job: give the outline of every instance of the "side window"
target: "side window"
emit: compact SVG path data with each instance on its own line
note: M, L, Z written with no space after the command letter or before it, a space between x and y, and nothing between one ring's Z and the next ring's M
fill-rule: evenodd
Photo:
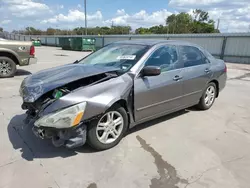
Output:
M181 60L183 61L184 65L184 67L188 67L200 65L208 63L204 60L204 57L198 48L190 46L180 46L180 52Z
M214 56L210 55L212 54L210 53L206 50L203 50L204 53L207 58L211 60L215 59Z
M161 47L154 52L153 53L146 62L145 65L146 66L157 66L161 67L161 71L163 72L179 68L181 67L178 67L178 58L176 46L164 46L162 47Z

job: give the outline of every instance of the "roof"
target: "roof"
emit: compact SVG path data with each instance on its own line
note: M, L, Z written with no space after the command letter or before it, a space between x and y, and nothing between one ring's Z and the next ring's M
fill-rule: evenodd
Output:
M122 44L133 44L142 45L153 46L159 44L169 44L188 45L197 46L194 44L186 41L178 40L167 40L151 39L134 39L136 40L132 39L134 40L127 40L115 42L113 43Z

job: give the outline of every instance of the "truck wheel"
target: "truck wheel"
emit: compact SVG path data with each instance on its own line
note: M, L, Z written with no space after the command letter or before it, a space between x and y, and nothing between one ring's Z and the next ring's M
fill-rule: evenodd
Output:
M16 66L15 62L11 59L7 57L0 57L0 78L2 78L13 77L15 74L16 70Z
M105 112L103 116L97 120L93 121L90 123L87 135L87 140L89 145L93 148L97 150L104 150L109 149L113 147L118 144L123 137L127 129L128 125L128 117L126 112L124 108L119 106L115 106L117 107L110 108L107 112Z

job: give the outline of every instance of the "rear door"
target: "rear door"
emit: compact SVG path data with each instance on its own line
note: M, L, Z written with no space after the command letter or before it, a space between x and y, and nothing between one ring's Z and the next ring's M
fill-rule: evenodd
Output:
M161 74L157 76L147 76L135 78L134 85L134 96L135 118L136 122L142 121L150 118L156 115L164 114L177 108L181 106L182 85L181 76L181 71L182 66L180 63L178 56L178 51L176 46L170 46L168 45L160 47L154 51L146 61L144 66L157 66L161 67Z
M186 105L192 105L198 102L206 86L212 75L211 66L210 62L201 51L197 48L193 46L179 46L179 48L180 58L183 63L184 66L183 71L183 103Z

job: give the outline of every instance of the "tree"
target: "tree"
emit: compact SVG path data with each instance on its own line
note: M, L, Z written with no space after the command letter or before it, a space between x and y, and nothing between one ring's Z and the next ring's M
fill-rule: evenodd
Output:
M56 29L50 28L48 28L46 32L47 35L54 35L56 33Z
M192 18L193 17L189 14L184 12L182 12L179 14L173 14L169 16L166 20L166 24L168 28L169 33L212 33L219 32L214 27L214 21L210 19L209 18L208 12L198 9L197 9L193 11L194 17Z
M166 25L167 25L169 29L169 33L190 33L190 25L192 22L192 17L188 13L182 12L179 14L173 14L166 19Z
M216 29L215 30L214 24L215 24L214 20L210 19L209 20L209 16L208 12L206 12L200 9L193 10L194 18L192 25L192 33L216 33L220 32Z
M0 28L0 32L3 32L3 28L1 26Z
M148 28L144 28L140 27L141 28L137 28L135 31L136 34L151 34L151 33Z
M166 33L167 29L165 26L161 25L157 26L154 26L150 28L149 29L150 33L158 34L162 34Z
M209 17L208 12L206 12L200 9L197 9L193 11L194 17L194 21L201 22L203 22L208 21Z

